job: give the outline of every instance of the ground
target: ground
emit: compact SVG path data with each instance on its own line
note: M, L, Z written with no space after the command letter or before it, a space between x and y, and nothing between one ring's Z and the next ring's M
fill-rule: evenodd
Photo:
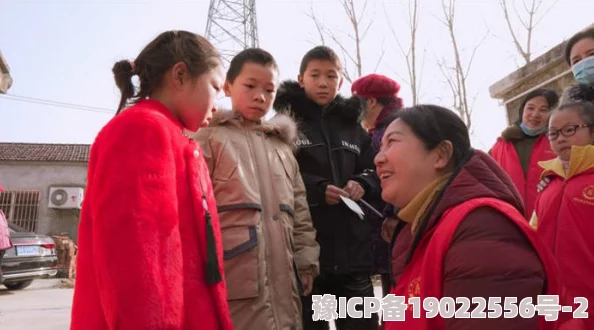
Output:
M25 289L18 291L8 291L5 287L0 285L0 329L5 330L64 330L69 329L70 321L70 313L72 302L73 290L61 288L61 281L56 279L49 279L47 280L35 280L31 286Z
M69 285L58 279L41 279L34 281L30 287L19 291L8 291L5 287L0 285L0 329L5 330L64 330L69 329L70 323L70 312L72 304L73 289L69 288L62 288ZM381 293L380 287L374 286L375 295L379 297ZM335 329L333 322L330 327L331 330Z

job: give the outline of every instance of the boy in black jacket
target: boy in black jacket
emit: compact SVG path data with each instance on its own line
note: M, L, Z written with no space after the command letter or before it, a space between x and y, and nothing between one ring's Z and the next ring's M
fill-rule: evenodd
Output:
M318 46L307 52L302 61L297 82L287 81L280 86L274 106L278 113L291 113L299 123L302 136L297 142L299 148L296 156L306 188L310 210L317 233L316 239L320 245L320 276L315 280L312 295L332 294L336 297L372 297L374 293L370 277L373 266L371 251L371 226L369 222L360 219L341 202L340 195L356 200L376 197L381 194L381 189L371 173L374 168L374 153L369 135L363 130L359 122L363 104L358 97L346 99L337 94L343 81L341 63L333 50L324 46ZM338 329L377 329L378 321L376 313L371 319L337 319L336 324ZM327 322L312 322L312 297L303 297L304 330L328 329ZM356 310L363 310L360 305Z

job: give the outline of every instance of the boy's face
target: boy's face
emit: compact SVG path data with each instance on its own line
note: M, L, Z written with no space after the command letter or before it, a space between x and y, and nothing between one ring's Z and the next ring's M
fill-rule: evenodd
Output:
M257 121L266 115L271 108L276 95L278 84L278 74L277 69L269 65L263 65L247 62L243 66L239 74L235 79L233 83L225 82L224 88L226 96L231 97L233 110L237 111L246 119L252 121Z
M340 88L343 82L342 76L339 67L333 61L325 60L311 60L307 65L305 72L297 77L302 88L304 88L306 95L317 104L323 107L331 103L337 95Z

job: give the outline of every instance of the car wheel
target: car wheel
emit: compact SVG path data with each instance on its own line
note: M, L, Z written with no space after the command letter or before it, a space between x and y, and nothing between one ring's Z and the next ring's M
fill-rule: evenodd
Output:
M31 285L33 281L34 280L27 280L25 281L15 282L3 284L10 290L21 290Z

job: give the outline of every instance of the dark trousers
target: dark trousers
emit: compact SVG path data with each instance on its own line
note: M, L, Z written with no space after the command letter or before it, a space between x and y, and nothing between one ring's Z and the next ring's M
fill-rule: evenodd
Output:
M316 278L312 292L313 295L319 295L330 294L335 296L337 303L337 313L338 311L338 301L339 297L346 297L348 299L354 297L373 297L374 293L373 286L369 274L347 274L345 275L328 275L320 276ZM356 319L346 318L337 319L334 321L338 330L376 330L378 327L378 315L373 313L371 319L361 318ZM303 319L303 326L304 330L328 330L329 326L328 322L324 321L313 322L312 296L302 297ZM357 304L356 310L363 311L363 306Z

